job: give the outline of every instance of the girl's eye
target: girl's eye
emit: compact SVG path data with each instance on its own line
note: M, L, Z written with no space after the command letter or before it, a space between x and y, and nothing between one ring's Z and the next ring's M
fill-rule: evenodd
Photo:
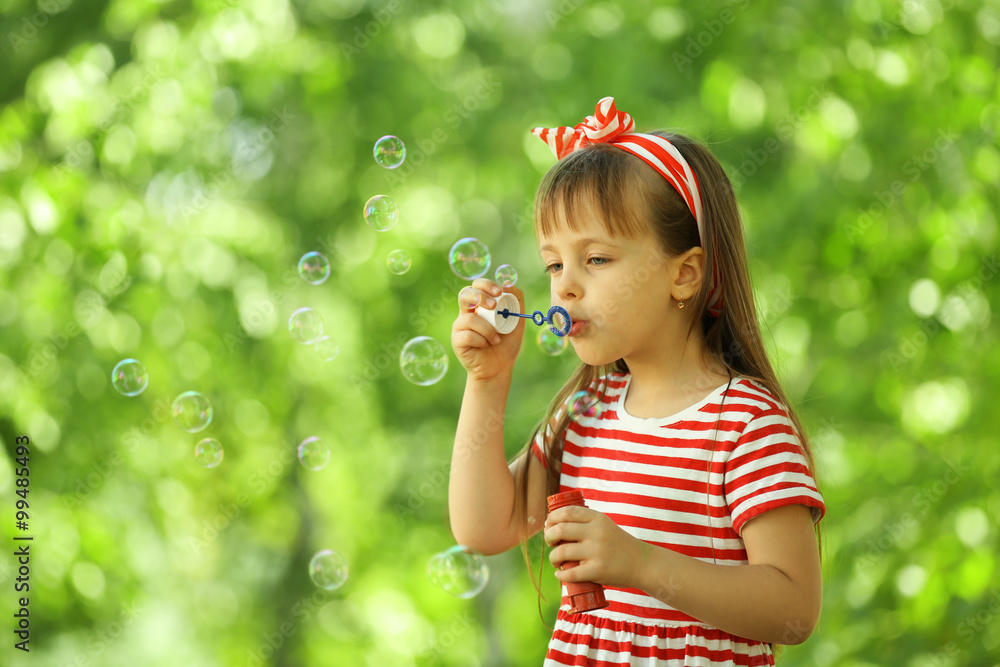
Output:
M561 268L561 263L553 263L546 266L544 272L550 274L559 271Z
M593 257L589 259L593 263L598 266L602 266L607 264L610 260L604 257Z

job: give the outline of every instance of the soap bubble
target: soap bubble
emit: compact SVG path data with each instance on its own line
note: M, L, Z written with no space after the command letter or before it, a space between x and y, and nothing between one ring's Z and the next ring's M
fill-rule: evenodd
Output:
M314 310L310 308L300 308L291 315L288 322L288 326L290 334L293 340L302 344L310 344L315 342L322 336L324 328L322 317Z
M333 361L339 355L340 347L338 342L328 336L323 336L315 341L315 348L318 355L325 361Z
M401 249L391 250L387 258L387 267L393 274L400 275L404 274L411 268L411 259L409 253Z
M491 264L491 258L488 247L477 239L469 237L458 240L452 247L449 254L449 264L456 275L464 279L473 280L486 274Z
M464 546L456 545L445 551L437 554L430 559L427 568L428 579L435 585L454 596L461 598L471 598L480 593L488 583L489 573L485 559L482 555Z
M556 356L564 352L568 345L568 338L558 336L547 327L544 327L539 330L537 341L539 348L548 355Z
M345 583L348 577L348 563L345 557L336 551L328 550L322 550L315 554L309 563L309 576L313 583L320 588L331 591L338 589Z
M307 469L313 471L318 471L322 469L329 463L331 456L330 447L321 439L315 436L306 439L299 445L297 453L300 463Z
M443 346L433 338L425 336L420 336L412 339L405 344L400 354L400 367L404 377L415 384L425 386L435 384L446 374L448 366L448 357Z
M599 418L603 411L603 406L598 396L590 391L582 390L573 394L569 400L568 412L570 419L577 420L581 418Z
M330 274L330 264L327 258L322 254L316 251L305 253L300 259L298 265L298 272L301 278L306 282L313 285L317 285L321 284L327 280Z
M394 169L400 166L405 159L406 153L406 149L402 140L395 136L391 135L386 135L377 140L373 149L373 153L376 163L385 168L390 169Z
M213 409L208 399L201 393L194 391L188 391L179 395L172 404L172 417L177 426L187 433L195 433L204 430L211 423L213 416Z
M503 264L496 269L495 276L495 282L502 286L512 286L516 284L518 277L517 271L511 265Z
M393 199L385 195L375 195L366 202L364 210L364 217L368 225L375 230L380 232L389 231L397 224L399 213L398 208Z
M212 468L218 465L222 461L224 453L221 443L216 438L205 438L198 443L195 448L195 459L202 465L207 468Z
M135 359L129 358L121 361L114 367L111 377L113 386L119 393L130 397L140 395L148 385L149 376L145 366Z

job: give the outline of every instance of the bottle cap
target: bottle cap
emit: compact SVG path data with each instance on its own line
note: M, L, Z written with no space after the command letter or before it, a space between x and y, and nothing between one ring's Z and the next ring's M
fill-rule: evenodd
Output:
M574 614L604 608L609 606L602 588L597 588L596 590L588 591L569 596L569 603L571 607L569 613Z
M573 505L585 506L585 499L582 490L577 489L572 490L552 495L547 498L548 511L551 512L561 507Z
M500 312L506 309L510 312L517 313L520 307L517 297L513 294L508 292L501 295L497 300L497 304L495 309L487 309L481 306L477 307L476 313L485 320L490 323L497 332L501 334L507 334L512 332L516 328L519 318L514 316L504 317Z

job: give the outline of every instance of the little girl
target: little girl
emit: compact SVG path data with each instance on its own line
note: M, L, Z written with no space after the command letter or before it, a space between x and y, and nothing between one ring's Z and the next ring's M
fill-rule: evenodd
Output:
M748 271L742 225L730 181L708 149L679 134L633 134L633 120L605 97L578 126L534 130L559 159L543 180L536 198L535 227L542 260L551 276L551 302L566 309L574 323L568 336L582 364L555 398L529 444L508 466L503 447L503 414L524 326L503 337L474 312L477 305L493 308L502 288L482 278L463 291L451 343L468 376L453 452L449 493L451 524L456 541L488 555L507 551L543 529L559 581L602 583L609 606L575 614L563 600L544 665L771 665L772 645L804 642L817 624L821 603L820 563L814 527L826 510L816 484L808 441L777 380L762 343ZM588 507L561 507L546 516L546 496L571 489L582 489ZM587 391L598 408L582 411L567 408L576 392ZM523 292L508 286L522 304Z

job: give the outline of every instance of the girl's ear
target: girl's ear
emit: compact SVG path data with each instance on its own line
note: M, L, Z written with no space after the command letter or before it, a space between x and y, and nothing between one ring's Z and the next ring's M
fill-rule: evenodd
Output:
M676 300L686 300L694 296L700 288L704 274L705 256L703 248L696 246L674 258L674 286L671 291L671 296Z

